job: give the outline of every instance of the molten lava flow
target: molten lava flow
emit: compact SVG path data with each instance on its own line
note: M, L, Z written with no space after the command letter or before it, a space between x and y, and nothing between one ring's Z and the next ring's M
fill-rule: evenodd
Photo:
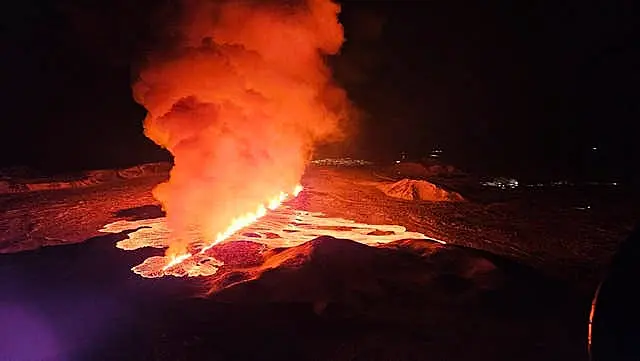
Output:
M288 193L280 192L280 194L274 197L269 200L266 207L262 204L258 206L255 212L250 212L243 215L232 220L231 224L227 228L226 230L218 234L215 241L204 247L200 252L201 253L205 252L215 245L227 239L235 233L252 224L267 214L267 209L274 210L278 208L289 196ZM303 189L301 185L297 185L294 189L292 194L295 198Z
M284 192L282 192L268 200L267 205L260 204L254 212L249 212L232 220L229 226L222 232L218 233L215 239L204 246L195 256L205 255L207 251L217 244L227 239L243 229L251 225L267 214L267 209L272 210L276 210L290 195ZM175 267L181 266L186 275L203 275L195 269L199 262L195 262L190 266L183 265L184 262L192 258L194 254L190 252L177 254L169 254L164 258L166 263L161 269L161 271L154 270L152 275L163 275ZM292 196L295 197L304 189L300 184L293 188ZM154 257L154 265L158 265L158 258ZM141 267L137 266L133 268L134 272ZM146 274L143 267L142 275ZM215 258L210 260L215 262ZM176 275L182 275L181 272Z
M332 81L331 72L325 62L326 57L337 53L344 40L343 29L338 20L339 6L330 0L247 0L179 0L166 3L173 7L162 14L175 14L179 19L171 19L164 48L156 48L150 51L133 89L135 99L149 111L144 122L145 135L172 153L174 161L169 180L155 188L153 194L166 212L170 243L167 251L170 261L164 266L172 269L194 258L193 242L205 240L204 251L266 214L267 210L274 209L289 196L282 191L298 183L315 147L320 143L343 139L351 109L345 92ZM297 187L291 194L295 196L301 190Z
M192 256L192 254L190 253L184 253L186 254L174 255L170 256L169 262L161 269L164 271L181 263L185 260Z
M377 225L358 223L347 219L326 217L321 213L297 210L281 203L291 198L285 193L281 193L268 202L269 205L279 205L268 213L266 205L258 206L256 211L238 218L212 242L203 247L200 251L193 252L175 256L153 257L147 258L143 263L132 268L132 271L144 277L153 278L169 275L178 277L189 276L209 276L215 274L222 263L210 255L208 251L216 244L225 240L229 241L244 240L263 244L268 247L294 247L319 237L326 236L351 240L371 246L376 246L391 242L409 239L421 239L443 244L446 242L415 232L408 232L405 227L396 225ZM130 250L146 247L164 248L170 245L170 233L166 226L166 217L151 220L119 221L105 225L101 232L120 233L129 230L135 230L127 234L129 238L118 242L116 246L121 249ZM296 187L290 196L296 196L302 189L301 185Z

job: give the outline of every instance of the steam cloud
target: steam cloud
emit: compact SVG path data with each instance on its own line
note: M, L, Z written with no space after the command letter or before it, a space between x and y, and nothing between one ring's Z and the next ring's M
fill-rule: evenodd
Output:
M228 1L185 0L180 3L180 19L170 48L149 54L148 64L141 72L133 88L135 99L149 111L144 123L146 136L173 153L174 164L169 181L156 187L153 194L163 205L172 234L168 254L177 254L185 251L194 230L206 241L211 241L237 216L253 210L281 191L290 192L299 181L315 145L321 142L340 140L350 111L346 93L331 81L331 73L324 61L324 55L337 54L344 40L342 27L338 21L339 6L329 0L272 1L256 0Z

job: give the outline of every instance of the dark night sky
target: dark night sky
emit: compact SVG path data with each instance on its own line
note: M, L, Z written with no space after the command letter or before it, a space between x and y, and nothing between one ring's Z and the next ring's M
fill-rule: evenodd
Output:
M351 151L358 156L379 157L403 150L419 156L435 146L442 147L455 163L475 171L547 176L611 174L637 177L640 154L635 123L639 120L637 93L639 56L632 1L558 1L516 2L400 1L343 1L342 19L348 40L340 57L330 60L338 80L347 88L353 101L368 114L361 122L359 137L352 142ZM145 111L133 102L130 91L131 65L156 39L153 25L164 15L154 11L159 1L66 1L18 1L2 14L1 32L3 51L1 72L3 117L0 167L21 164L52 170L109 167L162 159L168 156L143 137L140 125Z

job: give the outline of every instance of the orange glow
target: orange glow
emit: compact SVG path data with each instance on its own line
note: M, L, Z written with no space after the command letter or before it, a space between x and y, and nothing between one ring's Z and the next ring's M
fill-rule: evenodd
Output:
M254 212L249 212L232 220L229 226L224 231L217 234L215 240L204 246L198 254L203 254L217 244L229 238L239 231L251 225L267 214L267 208L270 210L275 210L290 196L286 193L280 191L280 194L270 199L266 208L263 204L258 206ZM163 273L164 272L183 263L185 261L193 256L193 254L188 252L187 253L177 254L178 255L169 253L167 255L168 263L162 268ZM297 196L303 188L301 185L297 185L294 189L294 193L293 197ZM185 270L189 274L189 269Z
M164 271L181 263L185 260L192 256L192 254L190 253L184 253L186 254L175 255L169 256L170 260L168 264L161 269Z
M427 236L421 233L408 231L405 227L397 225L380 225L360 223L345 219L327 217L321 213L296 210L286 205L283 205L241 228L242 232L231 233L225 241L243 240L257 242L271 248L298 246L320 236L331 236L337 238L347 239L371 246L378 246L392 242L410 239L419 239L445 245L444 241ZM223 264L204 250L177 261L178 257L173 258L169 256L160 257L156 256L146 259L143 263L132 268L133 272L143 277L152 278L167 276L185 277L208 276L215 274ZM117 248L131 250L147 247L168 247L169 233L166 226L166 218L157 218L152 220L119 221L106 225L100 232L119 233L129 230L136 230L128 234L129 238L116 243ZM244 236L244 232L251 233L252 237Z
M169 180L154 189L153 194L166 211L170 242L167 253L171 260L166 267L173 267L192 250L192 242L205 242L207 249L278 207L289 196L290 186L298 184L317 144L344 139L351 108L345 92L332 81L331 72L325 62L326 56L337 54L344 40L343 29L338 20L339 6L330 0L271 1L183 0L176 3L181 18L175 19L164 49L158 48L150 52L133 88L134 98L148 110L144 123L145 135L172 153L174 161ZM302 187L296 187L290 194L296 196Z
M266 207L261 203L254 212L249 212L243 215L233 219L231 223L224 231L217 234L215 241L204 247L199 253L204 253L215 245L227 239L239 231L254 223L267 214L267 209L274 210L278 208L287 198L288 194L281 192L278 196L271 198L268 202ZM298 185L294 188L302 190L302 185Z
M267 208L271 210L273 210L279 207L282 202L286 199L288 195L284 192L280 192L280 194L276 197L274 197L269 200Z

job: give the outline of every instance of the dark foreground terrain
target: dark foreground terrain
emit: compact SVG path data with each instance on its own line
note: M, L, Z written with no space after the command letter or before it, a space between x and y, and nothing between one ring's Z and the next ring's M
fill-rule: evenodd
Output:
M105 224L120 219L152 218L163 216L150 195L150 189L167 175L153 174L124 180L118 179L84 188L4 194L0 198L1 255L0 260L0 355L9 360L501 360L586 360L586 338L590 295L614 250L636 221L630 198L614 193L606 197L586 193L547 191L489 194L450 182L467 200L463 202L425 202L392 198L379 191L379 184L404 176L388 169L312 167L303 180L306 190L294 201L296 208L377 224L397 224L449 242L445 246L422 240L397 241L375 248L326 236L290 249L268 249L247 241L220 245L216 255L226 263L214 277L190 279L142 279L128 269L162 250L121 251L113 246L127 234L106 235L97 232ZM590 211L575 210L576 202L593 204ZM247 278L243 273L252 271L259 277Z

